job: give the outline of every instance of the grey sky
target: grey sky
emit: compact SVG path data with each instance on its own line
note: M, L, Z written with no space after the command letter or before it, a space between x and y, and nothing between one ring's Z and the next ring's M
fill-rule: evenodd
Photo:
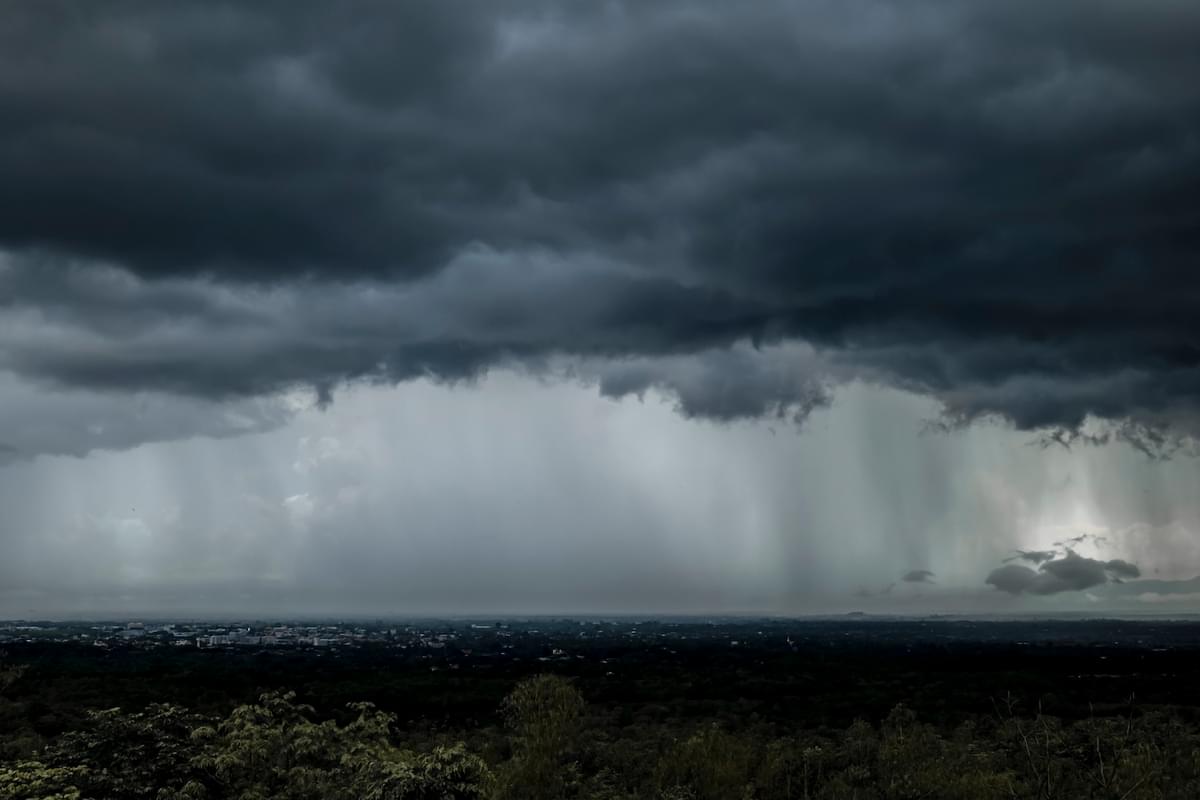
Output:
M54 0L14 5L0 19L0 540L0 611L231 607L363 610L825 610L852 604L951 610L1192 603L1200 395L1200 222L1194 200L1200 174L1200 7L1187 1L769 0L747 6L720 1L363 3L352 15L333 2L132 2L110 5Z
M764 422L718 423L684 418L663 394L612 401L581 382L546 380L500 371L470 387L446 388L421 379L395 388L361 387L341 392L324 412L297 396L291 421L267 432L149 444L123 451L17 461L1 469L7 555L0 567L0 608L5 615L174 612L376 613L618 611L814 613L855 609L927 611L1047 611L1079 608L1176 610L1195 607L1190 579L1200 572L1200 499L1195 492L1200 466L1193 458L1158 462L1124 446L1040 449L1023 433L987 424L956 433L921 433L936 405L908 394L856 384L840 391L830 408L813 412L802 430ZM1081 557L1129 560L1157 584L1137 592L1138 580L1053 595L1006 595L983 582L1016 548L1036 549L1081 532L1106 536L1106 543L1077 545ZM901 582L885 596L875 596L909 572L934 571L937 584Z

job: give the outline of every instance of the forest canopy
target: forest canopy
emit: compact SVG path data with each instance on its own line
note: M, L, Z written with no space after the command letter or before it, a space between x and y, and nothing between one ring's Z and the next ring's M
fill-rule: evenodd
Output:
M1168 712L1142 710L1132 703L1118 713L1066 721L1024 708L1012 697L998 699L993 714L950 727L923 722L915 711L899 704L881 720L859 720L842 729L725 724L716 720L658 721L588 704L573 680L556 674L537 674L519 681L500 706L500 724L414 735L395 716L367 702L350 703L334 718L323 718L294 691L271 691L222 715L198 713L180 705L157 703L140 710L89 710L80 726L50 739L4 735L0 769L0 799L75 800L115 798L213 800L496 800L577 798L581 800L770 800L790 798L1107 798L1133 800L1200 797L1200 728ZM0 684L8 694L22 679L22 670L9 666ZM6 698L5 718L30 710Z

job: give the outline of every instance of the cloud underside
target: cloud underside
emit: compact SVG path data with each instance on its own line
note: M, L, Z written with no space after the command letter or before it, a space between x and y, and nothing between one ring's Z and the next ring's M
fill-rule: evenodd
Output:
M485 3L381 4L348 16L328 4L34 3L10 10L0 26L0 368L21 384L90 393L182 396L195 403L246 403L297 386L316 387L324 399L343 381L468 380L500 364L578 377L614 397L662 391L690 417L803 419L849 380L867 380L932 396L952 426L994 416L1063 444L1123 438L1148 452L1167 452L1200 431L1199 220L1193 197L1200 170L1200 6L1175 2L924 2L760 3L750 10L715 1L642 4ZM1008 565L1035 594L1057 579L1045 559L1039 571Z
M1062 557L1043 561L1037 570L1018 564L1009 563L994 570L988 575L985 582L998 590L1012 594L1052 595L1067 592L1080 592L1112 582L1119 584L1126 580L1140 577L1140 570L1136 565L1121 559L1103 561L1082 556L1068 549Z

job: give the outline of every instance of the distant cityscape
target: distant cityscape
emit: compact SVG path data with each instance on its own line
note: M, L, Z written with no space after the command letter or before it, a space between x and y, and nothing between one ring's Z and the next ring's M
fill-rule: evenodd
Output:
M840 617L800 619L514 619L367 621L23 621L0 622L0 647L24 644L54 643L110 650L181 648L215 651L258 649L264 651L293 650L370 649L389 653L404 660L430 661L433 667L483 666L510 661L587 661L611 663L624 659L680 657L716 648L778 654L884 644L901 649L973 642L1028 647L1067 641L1079 646L1143 648L1148 651L1200 647L1200 624L1194 620L1146 619L998 619L873 617L854 612Z
M99 648L126 647L190 647L208 649L233 647L298 648L358 647L368 645L389 647L401 650L416 649L438 650L469 642L465 654L472 654L471 645L487 644L489 651L509 651L514 633L509 624L504 622L484 623L407 625L324 622L154 622L129 621L125 622L23 622L0 624L0 642L69 642L89 644Z
M141 622L13 622L0 624L0 647L7 643L55 643L85 645L101 649L195 648L200 650L373 648L394 651L396 655L441 662L454 669L466 660L478 663L527 660L554 661L584 660L599 648L609 650L675 642L727 639L729 646L739 647L749 634L741 625L718 632L713 625L560 620L546 621L456 621L395 622ZM782 645L791 643L785 636Z

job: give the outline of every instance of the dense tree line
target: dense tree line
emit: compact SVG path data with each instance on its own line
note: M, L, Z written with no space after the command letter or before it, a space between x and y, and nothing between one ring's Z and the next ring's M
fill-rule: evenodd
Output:
M537 675L518 682L501 705L500 723L413 737L394 715L367 703L352 703L335 718L324 718L291 691L271 691L224 714L201 713L175 704L153 704L140 710L91 710L80 726L46 741L5 732L0 763L0 798L50 800L189 798L193 800L557 800L562 797L592 800L770 800L790 798L979 798L1092 798L1110 800L1200 797L1200 728L1176 715L1130 706L1121 713L1062 721L1006 698L995 703L993 713L953 726L928 724L902 705L883 718L836 729L758 725L732 726L704 720L662 722L628 715L625 710L590 706L572 680L556 675ZM22 677L19 667L0 670L0 695Z

